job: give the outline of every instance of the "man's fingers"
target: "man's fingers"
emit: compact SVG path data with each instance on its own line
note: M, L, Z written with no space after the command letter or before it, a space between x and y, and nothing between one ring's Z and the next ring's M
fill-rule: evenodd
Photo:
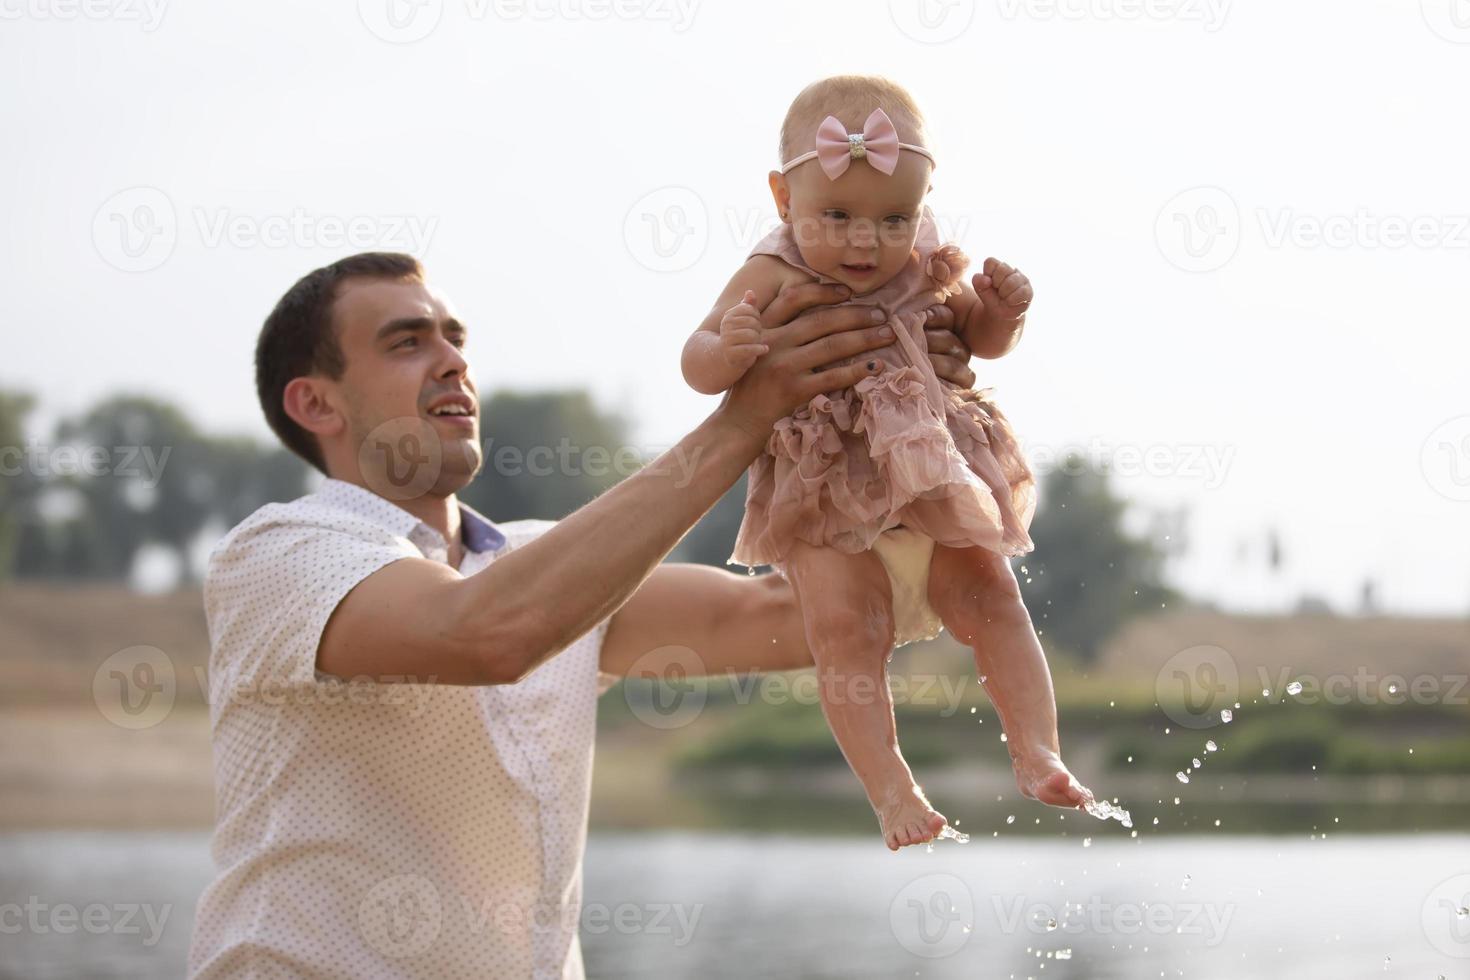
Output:
M887 346L894 342L894 336L882 334L884 327L873 327L866 330L850 330L839 333L830 333L803 344L793 352L791 362L794 369L809 370L864 352Z
M940 328L925 328L926 345L928 353L932 355L952 358L963 361L968 360L971 353L960 337L951 330Z
M952 330L955 324L955 315L953 309L946 305L939 304L928 308L928 318L925 329L927 330L937 328L944 330Z
M785 325L804 311L814 306L837 304L850 296L850 290L840 285L811 282L783 289L762 314L763 324L767 328Z
M967 356L964 360L946 356L931 355L930 359L933 364L937 376L941 379L952 383L962 388L971 388L975 385L976 377L969 365Z
M823 393L849 387L856 384L863 379L874 375L883 363L874 357L849 365L831 368L811 375L807 387L807 398Z

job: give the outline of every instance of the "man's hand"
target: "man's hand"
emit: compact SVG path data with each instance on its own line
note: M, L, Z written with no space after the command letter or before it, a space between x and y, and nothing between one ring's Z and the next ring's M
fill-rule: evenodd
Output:
M729 390L720 410L729 420L753 436L766 437L776 421L819 394L848 387L882 369L879 359L859 360L846 366L823 368L823 366L890 345L895 339L892 329L882 324L885 315L875 308L863 306L831 307L851 296L845 286L815 283L806 283L783 290L761 314L761 343L769 348Z
M938 377L961 388L972 388L976 382L976 376L968 365L972 354L962 335L956 332L957 320L954 310L945 305L937 305L929 309L929 319L925 326L925 336L930 360Z

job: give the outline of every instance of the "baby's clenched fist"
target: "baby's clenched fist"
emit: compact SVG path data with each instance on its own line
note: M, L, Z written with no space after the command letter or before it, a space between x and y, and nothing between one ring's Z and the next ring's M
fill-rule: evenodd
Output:
M759 311L754 304L756 298L754 292L747 290L741 303L726 312L720 321L720 348L726 362L733 368L739 369L742 373L750 368L757 358L769 350L769 346L761 342L762 330Z

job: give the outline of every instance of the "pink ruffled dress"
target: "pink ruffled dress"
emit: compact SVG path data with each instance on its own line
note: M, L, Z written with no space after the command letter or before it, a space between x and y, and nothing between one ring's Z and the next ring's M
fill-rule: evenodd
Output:
M750 467L746 509L729 564L771 565L781 570L794 540L855 554L872 548L886 530L904 526L949 547L979 546L1007 556L1026 554L1033 546L1028 531L1036 504L1035 481L1009 422L990 398L991 389L965 390L935 376L923 332L928 310L956 292L969 261L955 244L940 244L932 213L925 207L913 255L905 269L878 289L849 300L848 304L878 306L886 312L897 337L895 344L861 356L883 361L882 372L848 388L816 396L807 405L777 422L764 452ZM773 255L815 279L832 283L803 263L790 226L784 223L756 246L751 255Z

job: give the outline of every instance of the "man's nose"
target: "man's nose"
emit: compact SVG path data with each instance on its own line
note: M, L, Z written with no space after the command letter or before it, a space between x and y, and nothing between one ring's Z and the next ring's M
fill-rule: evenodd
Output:
M441 377L447 377L463 375L468 372L469 364L461 348L446 338L441 338L439 342L440 352L439 362L437 366L437 375Z

